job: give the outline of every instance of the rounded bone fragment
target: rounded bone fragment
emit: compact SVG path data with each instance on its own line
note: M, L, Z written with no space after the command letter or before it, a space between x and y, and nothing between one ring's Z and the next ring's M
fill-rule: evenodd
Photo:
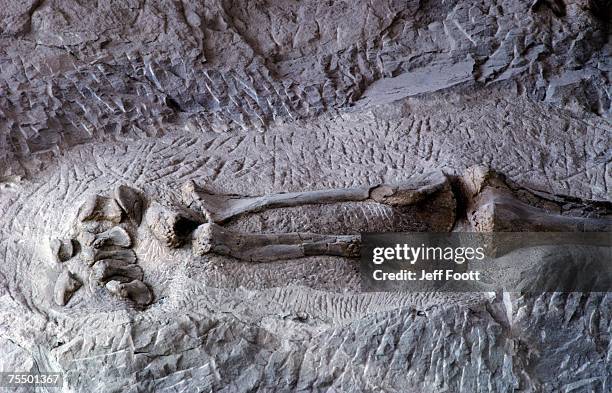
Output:
M73 257L76 253L76 247L74 239L53 239L50 244L52 253L58 262L64 262L68 260Z
M108 281L113 280L121 282L128 282L135 279L142 280L143 278L143 270L138 264L127 264L123 261L110 259L105 259L96 262L93 266L90 276L91 283L105 283Z
M57 279L54 288L54 299L55 303L61 306L66 305L72 296L83 284L73 275L67 270L63 270Z
M110 280L105 286L111 293L120 298L128 299L134 302L139 306L143 307L146 306L152 302L153 298L151 290L140 280L135 280L125 283L115 280Z
M80 208L78 217L80 221L109 221L116 224L122 221L123 212L117 203L114 199L105 197L98 195L91 195Z
M92 245L95 248L101 248L105 246L115 246L122 247L126 248L131 246L131 241L130 236L127 231L123 227L116 226L108 230L97 235Z
M164 243L168 248L179 248L189 236L192 231L197 227L197 223L183 216L177 212L169 209L159 204L154 204L146 211L145 220L147 225L155 237Z
M126 185L118 185L114 191L114 196L115 200L124 212L126 213L127 217L137 225L141 224L144 203L143 199L139 191Z

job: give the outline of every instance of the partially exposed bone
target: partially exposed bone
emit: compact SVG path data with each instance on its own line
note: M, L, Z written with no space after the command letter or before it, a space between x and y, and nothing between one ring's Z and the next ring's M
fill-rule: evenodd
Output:
M133 250L129 249L111 250L89 249L85 249L82 254L85 261L91 266L97 261L107 259L111 259L121 261L127 264L131 264L135 263L137 259L135 254Z
M591 218L567 216L554 213L550 213L545 210L531 206L515 198L507 191L487 186L480 194L475 204L469 213L468 218L476 230L482 232L577 232L603 232L612 230L612 220L604 218Z
M184 202L191 208L199 209L207 218L209 222L221 223L241 214L260 211L273 208L289 207L312 204L324 204L354 201L363 201L371 199L377 202L394 206L408 205L420 202L428 196L442 189L449 182L442 172L434 172L418 177L410 183L395 185L380 185L368 187L323 190L272 194L256 197L247 197L235 195L215 195L198 189L196 185L191 181L185 184L182 189Z
M328 255L350 257L359 257L360 235L337 236L306 233L267 234L248 234L231 231L213 223L206 223L198 227L193 235L193 252L197 255L204 255L208 253L213 253L253 262L298 258L317 255Z
M108 259L104 259L96 262L93 266L90 276L90 281L93 283L105 283L108 281L113 280L121 282L128 282L135 279L139 280L143 280L143 271L141 267L136 264L125 264L124 261Z
M174 248L179 248L197 226L197 223L176 211L167 208L158 204L154 204L147 209L145 220L147 225L157 239L163 242L167 247Z
M92 245L95 248L100 248L106 246L116 246L128 248L131 244L131 240L129 235L127 231L119 226L116 226L106 231L96 235Z
M53 239L50 244L52 252L58 262L64 262L68 260L75 255L76 251L76 246L74 243L75 241L71 239Z
M54 289L54 299L55 303L61 306L65 306L72 296L82 285L82 283L76 279L73 275L66 270L64 270L59 276L55 284Z
M143 208L143 199L140 193L135 189L125 185L118 185L114 191L114 197L119 206L120 206L127 215L129 219L138 225L141 224Z
M153 296L149 288L140 280L134 280L126 283L122 283L113 279L106 284L106 288L112 293L120 298L132 300L139 306L143 307L151 303L153 299Z
M82 221L109 221L114 223L118 223L121 221L123 213L120 207L114 199L105 197L98 195L91 195L80 208L79 215L79 219Z
M473 228L480 232L603 232L612 230L612 220L608 218L582 217L559 214L560 208L556 203L564 198L546 199L541 192L537 195L526 189L512 189L502 175L498 174L484 166L475 166L468 169L462 179L463 188L469 203L467 217ZM548 209L531 205L536 203L540 206L554 208L553 213ZM595 205L590 201L584 201L581 205ZM523 200L519 199L518 195L522 195Z

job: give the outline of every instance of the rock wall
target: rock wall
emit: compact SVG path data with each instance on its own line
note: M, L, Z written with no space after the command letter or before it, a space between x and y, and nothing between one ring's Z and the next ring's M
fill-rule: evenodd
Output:
M351 254L353 237L364 231L524 230L504 215L505 201L490 212L481 205L486 192L502 192L530 231L535 217L543 218L544 229L571 230L588 227L610 231L612 172L610 3L602 0L470 1L212 1L128 0L124 1L0 0L0 371L61 371L66 392L605 392L612 390L610 369L612 301L611 293L361 293L358 266ZM292 192L311 202L298 206L278 205L277 196ZM225 246L229 240L247 234L248 247ZM222 221L210 217L212 213L242 211ZM231 233L207 232L200 227L213 223ZM264 196L266 208L250 208L253 198ZM312 192L334 189L333 198ZM306 253L287 258L287 249Z

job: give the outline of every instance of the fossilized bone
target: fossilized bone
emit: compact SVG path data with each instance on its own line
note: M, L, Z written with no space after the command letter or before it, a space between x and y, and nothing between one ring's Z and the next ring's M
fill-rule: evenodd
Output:
M208 253L213 253L232 257L243 260L254 262L296 258L319 255L328 255L348 257L359 257L360 235L346 235L342 236L307 233L261 234L250 234L231 231L213 223L207 223L199 226L193 234L193 252L197 255L204 255Z
M67 270L63 270L61 274L58 277L54 287L54 299L55 303L61 306L65 306L72 296L82 285L80 281Z
M52 253L58 262L64 262L68 260L75 255L77 248L74 239L53 239L50 244L51 250Z
M110 259L122 261L126 264L130 264L135 263L137 259L136 255L132 249L107 250L93 249L85 249L82 254L84 260L91 266L97 261L105 259Z
M612 220L604 218L573 217L554 213L550 213L545 210L529 205L515 198L505 190L487 187L480 194L468 217L476 230L485 232L604 232L612 230Z
M564 215L531 205L518 198L516 194L520 191L534 201L547 202L554 205L555 201L551 200L546 201L542 195L536 195L526 189L512 190L505 180L503 176L483 166L470 167L463 178L464 189L468 192L469 205L467 213L467 217L474 229L480 232L606 232L612 230L612 219L604 217L580 217L568 215ZM582 201L582 205L590 205L595 203L591 201Z
M96 262L93 266L90 275L90 282L103 284L109 281L113 280L121 282L128 282L135 279L142 280L143 278L143 270L138 264L127 264L122 261L109 259L105 259Z
M109 221L116 224L120 223L123 215L123 211L114 199L98 195L92 195L84 202L79 211L79 217L80 221Z
M145 203L139 191L125 185L119 185L114 189L113 198L99 195L91 195L80 208L78 213L79 225L78 242L70 240L54 240L51 244L52 251L58 261L65 261L77 253L75 247L79 246L81 260L90 265L89 284L91 289L101 285L116 296L134 301L138 306L143 307L149 304L153 298L151 291L142 281L144 273L141 267L136 264L137 258L135 252L131 249L132 239L127 230L140 224ZM82 286L81 282L66 269L56 281L54 289L54 299L57 304L63 305L69 300L72 293ZM132 224L126 223L109 227L109 223L120 224L126 216ZM170 213L169 225L174 224ZM165 209L156 211L166 213ZM159 229L164 227L158 224ZM162 220L162 225L167 222Z
M245 197L234 195L216 195L201 190L192 182L186 183L182 189L184 201L188 206L207 218L208 223L199 226L192 235L192 248L196 255L203 255L211 252L250 261L267 261L296 258L318 255L328 255L348 257L355 257L359 255L360 236L350 235L323 235L311 233L261 234L241 233L225 229L217 224L228 220L239 215L275 208L359 201L372 201L397 207L415 204L442 190L450 188L448 180L442 172L432 172L413 179L410 184L392 185L378 185L369 187L338 189L274 194L257 197ZM182 216L179 213L157 206L147 213L147 221L154 235L171 247L178 247L186 237L177 230L187 228L184 222L179 225Z
M130 247L131 243L130 237L127 231L119 226L116 226L106 231L98 234L96 234L91 246L95 248L100 248L110 246L116 246L125 248Z
M193 218L187 218L186 215L176 210L172 210L156 203L150 206L145 215L145 222L155 237L164 243L168 248L176 248L181 246L198 224Z
M150 289L140 280L134 280L124 283L114 280L110 280L105 286L108 290L110 292L119 298L128 299L134 302L139 306L142 307L146 306L152 302L153 296Z
M182 188L184 202L192 209L196 209L204 215L209 222L222 223L239 215L275 208L290 207L312 204L323 204L372 200L384 204L392 206L401 206L414 204L423 200L432 194L444 188L448 183L446 176L440 172L431 172L414 179L409 183L397 185L378 185L367 187L322 190L272 194L254 197L249 197L234 195L220 195L209 193L198 188L193 181L187 182Z
M135 189L125 185L118 185L114 191L114 198L123 211L126 213L127 217L137 225L141 224L143 210L144 206L144 202L140 192Z

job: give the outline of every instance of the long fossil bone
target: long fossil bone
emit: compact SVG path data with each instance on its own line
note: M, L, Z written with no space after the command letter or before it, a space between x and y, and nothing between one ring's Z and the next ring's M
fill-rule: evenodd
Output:
M305 233L263 234L240 233L226 229L214 223L206 223L198 227L194 233L192 241L193 252L197 255L204 255L208 253L213 253L253 262L261 262L305 257L319 255L328 255L350 257L359 257L360 235L348 235L342 236Z
M509 192L487 186L480 194L473 209L468 216L475 230L485 232L606 232L612 230L612 220L604 218L582 217L570 216L547 212L543 209L529 205L515 198Z
M198 210L205 215L209 222L220 223L242 214L260 211L267 209L314 204L324 204L344 202L373 200L380 203L392 206L400 206L414 204L423 200L428 196L442 189L448 184L448 180L442 172L434 172L422 175L408 183L396 185L377 185L369 187L365 187L297 192L270 194L262 196L250 197L235 195L220 195L209 193L198 188L193 181L187 182L182 188L184 202L192 209Z
M553 206L555 211L559 209L559 202L567 206L566 198L561 197L547 198L542 193L536 194L530 190L521 188L513 190L503 176L484 166L475 166L467 169L462 180L464 191L469 202L467 217L473 228L480 232L604 232L612 230L612 219L604 216L596 217L583 217L552 212L542 207L534 206L534 204ZM607 214L611 213L609 204L583 200L580 205L590 206ZM528 199L530 204L517 197L521 193L524 199Z

